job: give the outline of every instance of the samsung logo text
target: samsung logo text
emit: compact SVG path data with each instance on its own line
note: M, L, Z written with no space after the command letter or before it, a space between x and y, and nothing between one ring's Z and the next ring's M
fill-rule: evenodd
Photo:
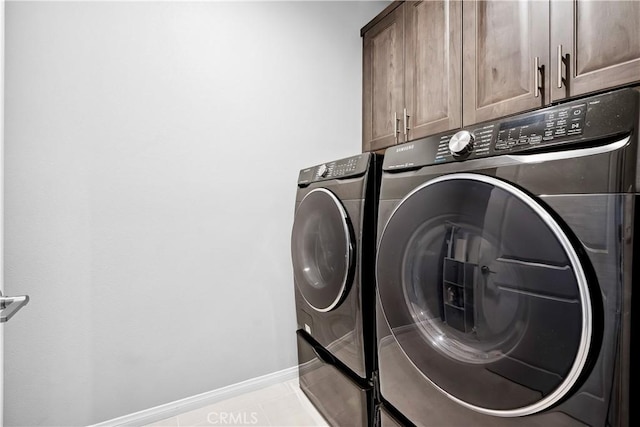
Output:
M414 149L414 144L412 144L410 145L396 148L396 151L397 153L400 152L408 151Z

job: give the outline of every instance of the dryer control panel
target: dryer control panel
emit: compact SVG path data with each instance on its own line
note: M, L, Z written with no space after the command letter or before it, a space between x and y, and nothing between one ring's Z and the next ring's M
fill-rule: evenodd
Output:
M301 170L299 174L298 182L298 186L304 186L313 182L322 181L333 179L342 179L360 176L366 172L371 154L369 153L364 153L359 155L350 157L335 161L325 163Z
M451 131L413 141L387 149L382 170L390 171L450 162L456 162L488 157L512 154L526 154L543 150L564 150L594 141L631 133L637 124L638 116L639 90L635 89L623 89L599 95L572 101L531 112L470 126L463 129ZM460 141L464 141L463 147Z

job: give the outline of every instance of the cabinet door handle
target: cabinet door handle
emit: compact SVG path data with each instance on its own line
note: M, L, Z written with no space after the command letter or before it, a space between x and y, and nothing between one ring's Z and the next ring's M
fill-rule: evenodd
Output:
M540 96L540 74L539 57L534 57L534 95L536 98Z
M398 130L398 128L399 120L397 116L397 112L394 112L394 116L393 120L394 126L394 134L395 142L397 145L398 141L399 128Z
M409 140L408 139L408 133L410 129L408 124L410 116L408 115L407 110L408 109L404 108L404 131L405 141Z
M557 59L558 63L557 74L557 86L558 88L562 88L563 81L562 74L562 68L563 58L562 49L562 45L558 45L557 52Z

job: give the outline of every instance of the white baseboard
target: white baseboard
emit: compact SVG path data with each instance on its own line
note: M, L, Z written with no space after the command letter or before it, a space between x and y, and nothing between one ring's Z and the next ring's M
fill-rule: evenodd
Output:
M96 424L89 427L115 427L119 426L136 427L145 425L168 418L243 394L296 378L298 375L298 367L294 366L289 368L227 386L214 390L151 408Z

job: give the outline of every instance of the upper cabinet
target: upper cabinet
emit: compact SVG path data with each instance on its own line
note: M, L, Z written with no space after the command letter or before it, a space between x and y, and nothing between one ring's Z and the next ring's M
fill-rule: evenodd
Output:
M546 85L544 71L548 67L549 49L549 14L548 3L537 1L526 2L520 1L477 1L464 3L463 10L464 31L463 36L463 123L467 125L542 106L545 102L543 89Z
M583 0L570 2L555 0L551 2L551 90L552 102L570 96L574 96L640 81L640 1L597 1Z
M450 0L394 2L362 30L363 40L363 151L370 151L440 132L533 109L574 96L640 82L640 1L547 0L517 1L464 1Z
M461 4L456 1L428 1L411 1L405 3L405 77L404 82L405 118L403 123L405 131L404 140L411 140L461 126L462 113L461 108L461 8Z
M363 133L364 151L376 150L397 143L400 130L399 124L403 110L404 101L403 97L404 83L404 8L397 8L387 15L372 29L363 36Z
M392 4L384 17L363 29L363 149L367 151L379 149L402 142L461 126L461 72L460 68L461 48L461 3L456 1L412 1L400 4Z

